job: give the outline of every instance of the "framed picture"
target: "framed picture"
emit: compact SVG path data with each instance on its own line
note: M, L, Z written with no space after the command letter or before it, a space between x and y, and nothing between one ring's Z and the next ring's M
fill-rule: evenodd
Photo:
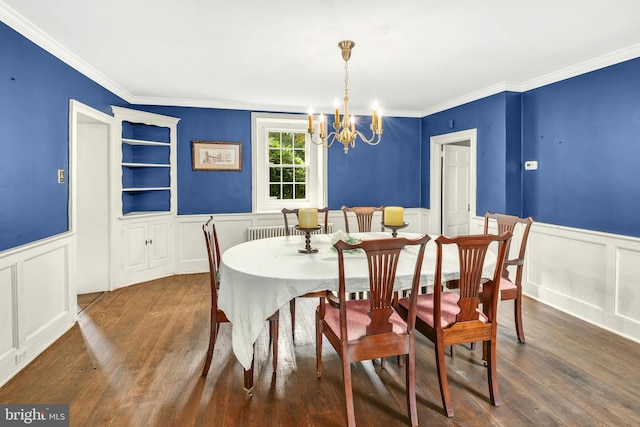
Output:
M242 171L242 144L239 142L227 142L197 141L192 141L192 169L204 171Z

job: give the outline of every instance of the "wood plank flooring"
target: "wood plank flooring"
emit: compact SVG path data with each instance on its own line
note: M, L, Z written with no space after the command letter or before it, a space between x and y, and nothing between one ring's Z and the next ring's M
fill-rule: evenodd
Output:
M340 360L326 341L323 354L323 378L315 378L314 299L298 299L295 339L292 343L288 308L281 311L278 370L273 377L267 333L260 335L256 347L254 396L248 399L242 389L242 369L233 356L230 344L231 324L222 325L209 376L200 377L208 340L209 297L208 277L205 273L170 277L106 293L80 313L79 323L0 390L0 403L69 403L71 426L341 426L345 424L343 388ZM432 344L419 335L417 359L417 396L420 425L437 426L640 426L640 345L603 330L527 298L523 306L527 344L517 344L513 322L513 304L504 301L499 308L498 371L502 407L493 407L489 402L481 349L458 346L456 358L446 360L456 417L446 418L441 405ZM389 359L383 371L378 362L353 363L354 401L359 426L385 426L407 425L404 368Z

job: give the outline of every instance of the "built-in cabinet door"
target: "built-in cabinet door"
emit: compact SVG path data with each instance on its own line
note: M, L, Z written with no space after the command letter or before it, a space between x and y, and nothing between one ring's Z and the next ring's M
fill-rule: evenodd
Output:
M140 222L138 223L131 223L124 226L125 255L123 259L124 265L124 269L130 272L142 271L148 269L148 222Z
M149 223L149 240L151 242L147 245L149 252L149 259L148 257L149 268L153 268L168 264L170 260L170 223L167 221L160 221Z
M124 269L130 273L144 271L166 265L170 262L170 233L171 227L169 219L168 220L154 221L135 222L127 224L123 227L125 246Z

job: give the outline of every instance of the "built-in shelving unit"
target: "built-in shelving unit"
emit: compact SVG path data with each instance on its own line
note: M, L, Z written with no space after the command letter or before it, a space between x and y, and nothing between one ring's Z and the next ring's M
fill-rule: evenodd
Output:
M112 159L118 170L114 170L112 206L115 220L115 238L120 241L122 250L118 251L120 269L116 281L119 286L145 281L172 273L173 263L173 221L177 210L176 193L177 184L176 169L177 118L124 108L112 107L116 123L114 127Z
M119 125L118 137L121 142L121 177L120 215L125 217L147 214L175 213L175 150L177 123L179 119L140 111L113 107L114 114Z

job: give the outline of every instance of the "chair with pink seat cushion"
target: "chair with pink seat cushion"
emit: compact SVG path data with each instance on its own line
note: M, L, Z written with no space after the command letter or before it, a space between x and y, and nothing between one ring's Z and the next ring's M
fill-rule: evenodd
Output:
M347 426L356 426L352 386L351 363L360 361L393 356L406 355L406 397L410 421L412 426L418 425L415 389L415 302L426 243L431 239L426 234L416 239L392 238L366 240L352 245L340 240L334 245L338 253L338 271L339 285L338 292L339 306L335 307L322 300L316 311L316 337L317 373L318 379L322 374L322 352L323 334L327 338L342 359L343 374L347 421ZM412 278L411 303L405 320L397 313L392 304L394 297L394 287L399 256L407 256L408 252L401 250L408 245L420 245ZM369 299L347 300L346 289L345 270L349 270L350 262L362 262L362 259L345 262L344 251L360 249L365 252L369 268Z
M433 293L417 295L415 328L434 343L437 369L443 406L448 417L452 417L454 413L448 385L444 354L445 346L482 341L487 351L487 373L491 403L495 406L501 405L498 390L496 359L496 347L497 325L495 316L497 303L497 287L490 284L499 282L503 266L504 258L511 233L499 235L472 235L449 238L441 236L435 240L437 251ZM458 292L444 291L442 276L443 248L444 245L456 245L458 254L460 269L460 276L458 282ZM484 261L489 245L494 242L498 242L498 254L492 281L485 283L485 303L482 310L478 309L480 284L481 284ZM398 312L404 319L410 319L411 306L412 302L410 298L403 298L398 301Z
M484 234L488 233L490 220L494 220L497 224L498 234L509 232L520 237L520 245L516 258L510 258L508 248L500 283L500 300L514 300L514 315L516 331L519 342L525 343L525 337L523 328L522 313L522 279L525 253L530 229L533 222L533 217L523 218L510 215L487 212L485 215L484 228ZM510 277L510 273L507 269L512 266L516 266L515 279L513 281ZM480 300L483 301L483 292L481 288L480 295ZM516 242L516 236L511 240ZM521 227L521 231L515 229Z

